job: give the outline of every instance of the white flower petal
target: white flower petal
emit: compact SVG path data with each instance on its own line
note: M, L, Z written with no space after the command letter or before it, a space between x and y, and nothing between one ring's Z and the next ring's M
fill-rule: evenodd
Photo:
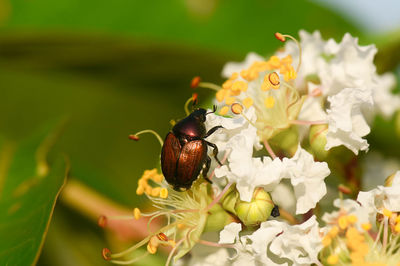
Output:
M226 225L222 231L220 232L220 236L219 243L222 244L231 244L235 242L236 241L234 240L239 238L239 233L242 229L242 227L240 223L231 223L227 225Z
M282 234L278 235L272 242L270 246L270 251L280 257L287 258L293 261L293 265L309 265L315 263L319 263L318 256L319 251L323 248L322 244L317 221L315 216L313 216L302 224L292 226L285 224ZM272 222L265 222L270 224Z
M400 95L395 95L390 91L396 86L396 79L393 73L386 73L381 76L376 75L375 78L376 84L373 88L373 98L377 112L383 115L387 119L391 117L394 113L396 111L400 109Z
M358 155L358 150L367 150L369 145L366 140L361 138L370 132L370 129L365 120L361 112L361 106L364 105L370 108L373 104L371 91L359 88L347 88L333 96L327 97L331 105L329 111L327 109L329 126L328 128L326 150L339 145L344 145Z
M317 203L327 192L324 180L330 173L327 163L323 162L314 162L313 156L299 146L295 154L291 159L285 158L283 160L283 164L286 165L286 171L294 188L295 196L297 200L296 209L296 214L302 214L315 207Z

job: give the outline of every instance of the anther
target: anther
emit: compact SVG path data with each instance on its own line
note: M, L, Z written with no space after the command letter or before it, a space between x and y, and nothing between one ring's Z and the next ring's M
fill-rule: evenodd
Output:
M140 139L139 136L132 134L130 136L129 134L129 139L132 140L138 141Z
M242 105L238 103L235 103L231 105L231 109L232 113L237 114L235 115L241 114L243 110L243 106Z
M264 103L266 108L270 109L271 107L272 109L275 103L275 99L271 96L268 96L267 98L266 96Z
M229 110L229 107L228 106L224 106L220 109L219 113L221 116L222 114L222 116L227 114Z
M364 223L360 226L366 231L369 231L372 227L373 226L369 223Z
M285 42L286 40L286 38L281 33L277 32L275 34L276 39L277 39L282 42Z
M193 89L197 87L198 87L199 83L201 82L201 78L198 76L196 76L192 79L190 87Z
M103 248L102 253L102 257L106 260L108 261L111 260L111 251L107 248Z
M161 188L159 197L164 199L168 197L168 192L167 188Z
M157 237L160 241L164 241L167 242L168 241L168 237L163 233L162 232L158 234L157 233Z
M383 215L389 218L391 217L393 213L391 213L393 212L385 208L383 211Z
M99 217L98 222L98 226L102 227L100 228L105 228L107 225L107 217L103 215Z
M351 194L352 192L350 188L342 184L341 183L338 187L338 190L343 193L346 194Z
M153 130L147 129L145 130L140 131L135 134L133 134L129 135L129 139L137 141L139 140L139 135L146 133L149 133L154 135L157 139L161 145L162 146L163 146L163 142L162 138L158 135L158 133Z
M296 69L296 72L298 72L301 65L302 57L302 51L300 43L295 38L290 35L284 35L280 33L275 33L275 36L279 41L284 42L286 41L286 38L288 38L294 41L297 45L299 49L299 60L298 65Z
M141 212L139 208L134 208L133 212L135 220L139 220L141 217Z

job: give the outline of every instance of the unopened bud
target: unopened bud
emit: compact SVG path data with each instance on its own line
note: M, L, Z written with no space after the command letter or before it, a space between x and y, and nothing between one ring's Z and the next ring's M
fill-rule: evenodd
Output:
M235 210L238 217L243 223L244 225L249 226L256 226L265 221L269 218L274 207L275 206L269 194L262 188L257 188L254 192L251 202L239 201L236 205Z
M310 127L309 136L309 140L313 153L317 159L323 159L327 156L329 151L325 150L325 147L327 142L326 135L328 130L328 126L327 124L323 124L321 125L313 125Z

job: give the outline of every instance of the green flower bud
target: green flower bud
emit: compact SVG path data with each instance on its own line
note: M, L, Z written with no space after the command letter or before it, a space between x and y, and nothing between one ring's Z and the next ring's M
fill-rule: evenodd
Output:
M259 188L255 189L251 202L240 201L239 194L235 187L234 187L228 191L226 195L222 200L222 207L238 217L241 222L246 226L256 226L265 221L271 216L271 212L275 205L272 200L269 194L263 188Z
M328 125L324 124L322 125L313 125L310 127L309 136L309 140L312 151L316 158L321 160L326 158L328 154L329 151L325 151L325 146L327 142L326 136L328 129Z
M204 232L215 232L220 231L227 225L233 222L237 222L238 221L218 204L216 204L207 212L209 213L204 230Z
M290 154L294 154L296 151L298 147L299 140L298 135L298 131L296 126L292 126L286 130L282 132L281 132L271 139L271 143L275 144L281 148L282 149L290 153Z

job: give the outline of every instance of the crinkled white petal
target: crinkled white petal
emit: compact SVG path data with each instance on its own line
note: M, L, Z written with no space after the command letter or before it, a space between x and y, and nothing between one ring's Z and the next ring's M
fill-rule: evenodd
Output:
M389 187L379 186L375 189L365 192L362 191L358 193L357 201L367 208L372 209L376 212L382 213L384 208L394 212L400 212L400 171L398 171L394 177L392 184L393 185Z
M216 144L220 152L226 151L227 147L234 145L235 140L231 140L237 135L241 135L248 134L248 130L252 129L257 130L242 116L235 116L232 118L225 117L214 114L208 114L205 124L207 131L216 126L223 126L225 129L219 129L206 139L207 141ZM245 111L245 115L253 124L256 120L255 109L251 107ZM253 145L257 150L262 148L257 134L251 134L251 141ZM247 130L246 133L242 131ZM248 147L252 149L252 147Z
M235 238L236 240L239 236L239 233L242 229L242 227L240 223L231 223L227 225L226 225L222 231L220 232L220 236L219 243L222 244L231 244L235 242Z
M266 221L264 226L278 226L283 229L283 232L276 237L272 242L270 246L270 251L279 257L286 258L293 261L293 265L309 265L315 263L319 264L318 255L319 251L323 248L319 231L319 226L314 215L305 222L299 225L290 226L288 224L275 221Z
M345 88L336 95L328 97L328 101L330 102L330 109L327 110L329 127L328 128L326 150L336 146L344 145L358 155L358 150L367 150L369 146L366 140L361 138L370 133L370 129L364 118L363 114L361 112L361 105L371 108L373 104L371 91L360 88Z
M373 98L376 110L386 118L390 118L394 113L396 111L400 109L400 95L395 95L390 91L396 86L396 79L393 73L386 73L380 76L376 75L374 79L376 83L373 87Z
M295 196L297 200L296 209L296 214L302 214L315 207L320 200L327 192L324 180L330 173L327 163L323 162L315 162L312 155L299 146L295 154L291 159L285 158L283 159L283 163L286 167L286 171L294 188Z
M197 246L195 247L197 248L192 250L190 258L186 258L180 259L172 264L175 266L184 266L188 265L193 266L231 266L229 253L227 249L223 248L208 250L206 250L210 252L197 252L198 250Z
M225 78L230 78L231 75L236 72L236 73L240 73L241 70L249 68L254 62L259 61L265 61L265 58L253 52L249 53L248 53L244 61L242 62L230 62L226 64L225 65L222 71L222 76Z
M269 157L257 158L252 158L252 153L250 156L242 153L236 154L235 150L232 151L228 158L229 164L229 168L225 165L218 169L215 169L215 175L217 178L226 177L231 182L236 183L236 187L240 195L240 199L244 201L250 202L255 188L258 187L263 187L266 191L270 191L274 189L276 185L278 185L283 177L284 170L284 166L281 160L277 158L273 160Z
M318 75L321 81L321 84L324 89L324 95L335 95L343 89L346 88L363 87L367 90L371 90L374 83L373 78L376 72L376 66L372 63L377 50L374 45L364 46L358 46L358 38L353 38L350 34L346 33L339 44L332 40L329 40L324 47L324 54L328 56L332 56L332 58L328 60L328 64L318 68Z
M277 205L290 213L294 213L296 208L296 199L294 195L293 191L290 186L286 184L282 182L281 181L270 193L271 197L276 205Z

